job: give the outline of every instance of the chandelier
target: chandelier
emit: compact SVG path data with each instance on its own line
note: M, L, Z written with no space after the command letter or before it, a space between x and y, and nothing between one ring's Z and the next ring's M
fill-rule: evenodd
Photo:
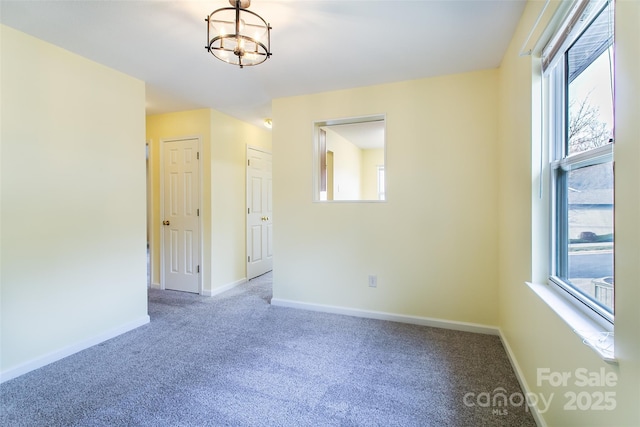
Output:
M215 10L205 19L207 23L207 44L206 49L217 58L223 61L240 67L257 65L265 61L272 55L270 51L270 34L271 26L263 18L247 9L251 5L251 0L228 0L233 7L228 7Z

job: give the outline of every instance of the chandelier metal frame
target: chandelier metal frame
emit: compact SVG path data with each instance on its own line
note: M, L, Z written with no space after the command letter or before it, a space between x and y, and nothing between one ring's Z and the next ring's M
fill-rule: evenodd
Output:
M272 54L270 50L270 34L272 27L259 15L246 9L250 6L251 0L228 0L233 7L218 8L205 18L207 25L207 51L220 60L241 67L258 65L267 60ZM249 30L264 31L265 39L248 35ZM232 27L235 31L227 33L221 30L226 27ZM230 11L234 11L235 21L229 21ZM249 25L244 21L251 21Z

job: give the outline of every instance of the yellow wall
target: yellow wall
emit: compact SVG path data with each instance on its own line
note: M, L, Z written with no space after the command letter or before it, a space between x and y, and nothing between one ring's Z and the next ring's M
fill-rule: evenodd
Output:
M362 177L363 199L368 200L378 200L378 176L377 167L381 165L384 166L384 149L366 149L362 151Z
M327 127L326 132L326 150L334 153L333 160L333 200L358 200L362 199L361 183L362 167L362 150L339 134Z
M211 201L212 223L212 256L211 260L213 289L243 280L246 276L246 152L247 146L271 150L271 132L241 121L217 111L212 111L211 184L212 192Z
M539 120L540 103L538 66L530 56L520 57L519 52L544 2L530 2L500 69L500 143L499 156L500 208L499 249L500 271L500 324L503 336L510 349L531 392L553 397L551 408L541 416L549 426L640 426L640 381L638 328L640 324L638 305L640 301L640 210L639 177L640 161L639 83L640 71L640 2L616 1L616 126L615 160L616 164L616 298L615 351L619 367L606 364L526 285L525 281L542 281L546 275L547 239L548 233L545 218L549 216L545 201L538 199L538 167L540 147ZM604 391L615 392L616 409L612 411L578 410L564 410L569 398L563 393L591 393ZM618 379L616 387L592 388L575 385L575 369L583 369L591 373L614 373ZM568 372L573 376L566 387L552 387L546 381L538 385L537 369L548 369L552 372ZM546 14L539 28L545 27L551 14Z
M1 141L2 161L1 224L1 369L5 378L30 370L148 321L145 262L145 226L144 83L7 27L1 26L2 93Z
M152 284L160 284L160 232L162 219L160 215L160 141L173 138L196 136L202 139L201 167L202 183L202 204L201 208L203 244L203 264L202 269L203 293L208 294L220 288L243 280L246 275L246 232L245 228L246 196L246 145L270 149L272 133L211 109L202 109L189 111L147 116L147 140L151 141L152 187L153 216L152 225Z
M273 101L274 175L274 295L275 299L336 306L497 326L497 151L498 71L492 70L304 96L277 99ZM314 203L312 193L313 123L328 118L365 116L386 113L387 203ZM378 288L368 288L369 274L378 274Z

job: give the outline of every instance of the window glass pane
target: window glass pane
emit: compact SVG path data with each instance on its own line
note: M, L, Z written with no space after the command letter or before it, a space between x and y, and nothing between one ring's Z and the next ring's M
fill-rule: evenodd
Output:
M613 23L612 6L607 6L567 52L568 100L568 110L569 122L567 151L569 155L581 152L613 142Z
M569 243L568 254L568 280L576 289L613 314L613 162L608 162L573 170L568 173L568 239Z
M585 24L586 28L581 25L566 40L570 47L562 47L564 60L555 64L550 76L549 92L550 154L552 177L555 188L555 199L552 210L554 231L550 280L590 308L589 313L594 313L613 324L614 304L614 209L613 128L613 38L614 33L613 16L614 1L604 3L592 1L579 15L571 16L572 23L577 19Z

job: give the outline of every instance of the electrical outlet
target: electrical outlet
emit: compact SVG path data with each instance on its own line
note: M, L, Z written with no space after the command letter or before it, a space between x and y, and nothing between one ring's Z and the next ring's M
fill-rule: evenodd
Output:
M369 275L368 277L368 281L369 287L377 287L377 276L375 275Z

